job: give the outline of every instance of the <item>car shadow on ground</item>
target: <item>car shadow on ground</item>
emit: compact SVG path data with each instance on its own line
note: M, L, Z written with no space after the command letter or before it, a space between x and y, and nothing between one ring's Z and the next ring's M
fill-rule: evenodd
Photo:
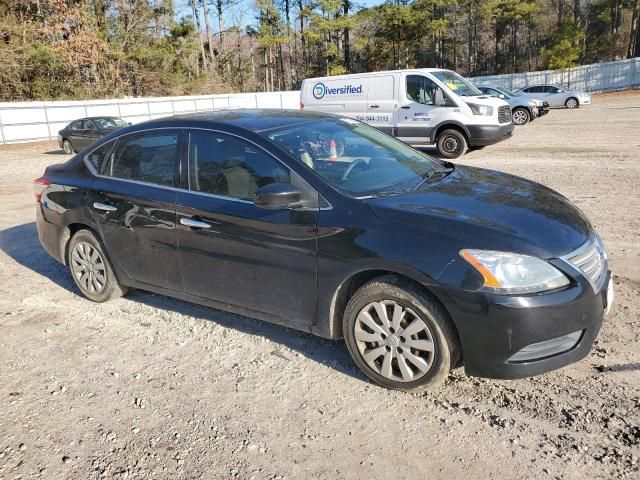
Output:
M61 149L56 149L58 150L51 150L44 152L45 154L52 155L68 155L65 151Z
M283 345L312 360L355 378L366 381L364 375L359 372L353 363L342 341L331 341L300 331L258 320L175 299L170 297L139 290L133 290L125 297L129 300L145 304L151 307L171 311L188 316L213 322L224 327L237 330L241 332L266 338L275 343ZM68 269L49 256L39 242L35 222L32 222L0 230L0 250L21 265L43 276L63 288L80 296L80 293L71 278ZM273 354L292 360L287 353L274 349Z

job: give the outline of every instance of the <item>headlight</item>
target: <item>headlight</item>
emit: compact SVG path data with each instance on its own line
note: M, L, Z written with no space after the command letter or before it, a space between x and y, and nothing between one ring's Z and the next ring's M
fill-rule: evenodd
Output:
M529 101L528 104L529 108L535 108L537 107L537 103L533 101Z
M484 280L484 289L492 292L504 294L521 294L541 292L566 286L570 283L568 278L551 264L536 257L505 252L478 250L461 250L460 255L480 273Z
M467 103L474 115L492 116L493 114L493 107L490 106L471 103Z

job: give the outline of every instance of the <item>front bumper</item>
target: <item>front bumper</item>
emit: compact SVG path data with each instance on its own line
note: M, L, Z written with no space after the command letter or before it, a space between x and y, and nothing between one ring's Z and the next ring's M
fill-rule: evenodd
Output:
M467 126L470 136L469 141L469 145L473 147L478 146L484 146L494 144L512 137L514 126L513 122L501 125L469 125Z
M543 116L549 113L550 109L549 103L545 101L542 107L538 107L538 116Z
M580 279L577 284L561 291L537 295L509 296L486 293L449 290L438 292L448 309L460 335L466 374L474 376L505 379L523 378L554 370L575 362L587 356L599 332L607 305L607 288L611 275L609 271L600 290L597 294L586 280ZM536 357L536 350L540 356Z
M579 97L579 101L580 105L586 105L591 104L591 97Z

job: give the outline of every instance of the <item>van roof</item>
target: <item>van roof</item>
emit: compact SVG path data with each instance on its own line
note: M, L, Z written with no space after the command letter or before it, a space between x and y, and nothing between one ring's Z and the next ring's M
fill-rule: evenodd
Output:
M447 71L451 71L451 70L440 68L411 68L409 69L388 70L382 71L357 73L340 75L319 77L307 78L302 82L324 79L335 79L348 78L368 76L373 76L385 74L403 73L410 72L427 72Z

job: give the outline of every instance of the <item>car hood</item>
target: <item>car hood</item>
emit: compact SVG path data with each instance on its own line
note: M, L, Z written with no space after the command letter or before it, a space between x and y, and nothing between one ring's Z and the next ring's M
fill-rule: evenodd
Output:
M435 233L460 240L461 248L476 248L515 252L546 258L559 257L584 244L594 233L588 220L578 208L560 194L539 184L512 175L484 169L457 166L454 171L442 180L424 186L413 192L394 196L373 198L366 201L379 218L413 227L419 227Z

